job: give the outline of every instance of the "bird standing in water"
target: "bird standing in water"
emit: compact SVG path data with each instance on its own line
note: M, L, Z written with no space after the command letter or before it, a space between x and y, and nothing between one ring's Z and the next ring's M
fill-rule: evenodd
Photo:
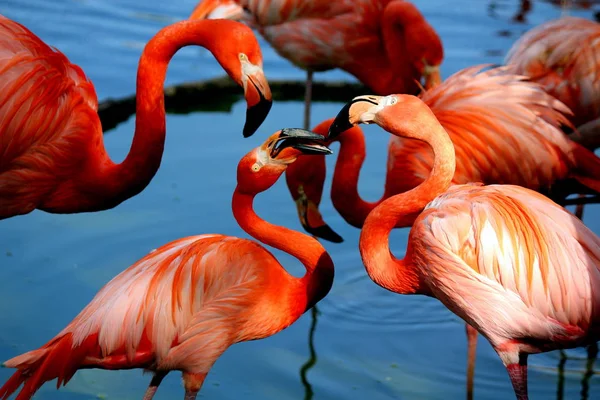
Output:
M439 67L443 59L442 43L434 28L430 25L414 4L403 0L202 0L190 15L190 19L207 18L228 18L243 21L259 31L278 53L298 67L307 71L304 128L308 129L310 122L310 109L312 73L339 68L351 74L377 94L402 93L416 94L420 91L419 81L424 77L426 89L440 82Z
M559 197L572 193L582 186L588 190L600 192L600 160L593 153L567 137L560 129L561 124L568 125L568 109L549 95L537 84L527 81L526 77L512 73L510 67L500 67L481 72L483 66L474 66L458 72L439 85L422 93L420 97L431 110L450 136L456 152L456 168L451 183L462 184L477 182L488 184L513 184L544 192L559 192ZM377 202L365 201L358 193L359 175L366 155L365 138L361 129L357 125L330 141L340 141L340 149L332 182L331 195L333 206L349 224L361 229L368 214L385 199L416 187L428 177L434 164L434 156L430 148L421 141L395 136L390 137L384 194ZM307 231L319 237L338 243L343 239L326 224L319 210L326 172L324 157L301 157L286 172L286 180L291 194L297 205L301 222ZM472 394L473 388L477 336L477 331L467 325L468 350L467 377L467 392ZM326 135L333 119L320 123L313 131Z
M283 129L267 139L264 144L244 156L239 163L232 207L234 216L241 227L257 240L294 256L306 267L307 273L301 279L290 275L270 252L254 241L216 234L192 236L174 241L155 250L108 282L74 320L54 338L40 348L6 361L3 365L18 370L0 389L0 398L6 399L23 384L17 400L30 399L44 382L57 378L57 387L68 382L78 369L88 368L115 369L141 368L152 371L154 376L143 400L151 400L164 376L171 370L182 370L186 400L195 399L212 365L228 347L236 343L268 337L288 327L327 294L333 282L334 266L329 255L317 240L307 235L263 221L253 210L253 200L256 195L269 189L299 154L329 154L331 150L313 141L324 137L307 131L296 129Z
M0 85L3 95L0 105L0 219L28 213L35 209L56 213L75 213L110 209L141 192L151 181L160 165L164 147L166 130L163 86L169 61L181 47L197 44L208 49L226 71L244 90L248 108L244 136L250 136L265 119L271 106L271 92L262 70L262 56L256 37L246 25L232 21L183 21L163 28L146 45L139 61L136 97L136 128L130 152L122 163L116 164L111 160L104 147L102 127L97 113L98 103L94 87L79 67L73 64L59 51L50 47L22 25L0 15Z
M407 95L359 96L342 109L331 126L330 137L334 137L357 123L374 123L392 134L421 141L430 145L434 155L434 163L430 174L423 182L410 191L390 197L373 209L366 219L360 235L359 249L367 272L374 282L391 291L401 294L422 294L436 298L488 339L506 367L518 400L527 400L527 356L531 354L591 344L600 339L600 239L576 217L541 194L519 186L467 184L451 186L456 167L454 147L450 138L434 114L421 99ZM389 248L389 234L397 226L411 227L405 259L396 259Z

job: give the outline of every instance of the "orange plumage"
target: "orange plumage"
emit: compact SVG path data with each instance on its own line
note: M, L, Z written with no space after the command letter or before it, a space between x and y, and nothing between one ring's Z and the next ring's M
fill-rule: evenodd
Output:
M0 85L3 95L0 105L0 219L31 212L35 208L56 213L69 213L104 210L115 206L142 191L149 183L160 166L166 133L163 88L168 62L178 49L189 44L197 44L207 47L233 78L244 87L249 108L245 135L251 134L265 118L270 106L271 94L262 70L262 59L259 46L251 30L242 24L231 21L185 21L163 28L146 46L139 62L136 104L136 132L130 152L121 164L115 164L108 155L103 144L103 134L97 112L98 103L94 87L78 66L71 64L63 54L47 45L25 27L0 15ZM246 54L245 60L240 59L240 53Z
M419 96L431 110L449 135L455 147L456 165L453 180L455 184L472 182L514 184L544 192L556 191L563 195L571 190L570 184L560 182L567 179L575 179L593 191L600 192L600 160L591 152L569 139L559 127L570 124L567 117L570 113L566 106L543 91L539 84L527 81L525 76L513 74L510 67L500 67L481 72L482 66L474 66L458 72L436 87L423 93ZM341 145L332 183L331 196L334 206L347 222L360 228L366 217L375 206L390 196L410 190L420 184L430 173L434 160L432 150L423 142L403 137L392 136L389 145L385 189L382 198L376 202L366 202L359 195L357 188L359 173L366 154L364 138L360 128L353 127L337 138ZM302 157L285 172L291 195L298 203L300 215L306 215L308 206L313 220L324 225L318 211L325 175L323 162ZM315 127L316 132L325 133L331 124L330 119ZM305 219L304 224L308 229L316 227ZM298 202L303 196L306 201Z
M573 123L578 126L593 120L600 118L600 41L600 23L577 17L562 17L562 18L546 22L525 33L512 47L506 57L506 63L514 66L517 73L525 75L542 85L546 91L567 105L574 112Z

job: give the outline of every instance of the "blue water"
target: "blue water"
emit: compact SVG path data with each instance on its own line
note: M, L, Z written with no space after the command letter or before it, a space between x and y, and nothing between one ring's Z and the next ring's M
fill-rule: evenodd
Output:
M269 134L285 126L302 126L302 103L278 102L256 136L243 141L241 134L246 105L240 102L228 113L194 113L187 115L168 115L166 148L161 168L146 190L112 210L91 214L58 215L36 212L0 222L0 357L1 361L44 344L67 324L108 280L156 247L178 238L199 233L219 233L247 237L233 219L230 206L238 160ZM417 296L399 296L379 288L366 277L357 249L359 231L346 225L325 197L322 208L331 225L345 238L344 244L325 244L336 263L336 279L332 291L319 305L319 315L314 337L315 363L302 381L300 369L311 360L308 339L312 316L308 313L286 331L267 339L233 346L219 359L209 375L200 397L215 399L330 399L464 399L466 347L464 324L435 300ZM137 61L145 42L164 25L186 17L195 5L193 0L167 2L163 0L1 0L0 13L24 24L48 43L62 50L75 63L81 66L94 83L100 100L134 94ZM476 63L500 63L511 44L527 29L560 15L560 8L536 0L525 24L511 22L518 8L518 0L421 0L415 2L442 36L446 55L442 70L444 76ZM68 385L57 392L51 382L41 389L36 399L140 399L151 377L138 371L108 371L88 370L78 372ZM557 372L559 353L530 356L529 382L531 399L581 399L585 350L571 350L567 354L580 358L566 361L562 390ZM510 399L513 393L504 367L487 342L479 340L474 396L478 399ZM223 75L219 66L204 49L188 48L177 54L169 67L167 85ZM367 128L368 155L359 190L366 199L378 199L382 192L388 136L371 127ZM268 221L301 230L293 203L283 180L257 199L257 212ZM130 146L134 123L133 118L105 135L106 148L116 162L123 159ZM270 78L302 79L304 75L262 42L266 75ZM184 396L178 372L164 380L155 399L176 399ZM343 104L314 103L312 120L316 122L335 115ZM593 206L586 208L585 223L600 234L599 209ZM392 243L397 254L403 254L408 230L393 232ZM290 257L274 251L282 262L295 275L302 275L302 266ZM335 71L315 75L320 80L354 79L343 72ZM589 382L589 399L600 398L600 381L595 374ZM593 10L571 10L571 14L592 18ZM12 370L0 370L0 382L6 381ZM334 155L328 159L331 172Z

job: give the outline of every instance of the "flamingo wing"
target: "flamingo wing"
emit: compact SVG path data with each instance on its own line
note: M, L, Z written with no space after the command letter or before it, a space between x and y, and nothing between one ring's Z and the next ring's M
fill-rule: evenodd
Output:
M513 338L529 343L561 342L579 345L588 329L598 330L600 298L600 239L577 218L542 195L522 187L509 185L456 185L429 204L416 222L410 235L415 247L426 259L420 269L434 294L451 310L481 331L495 346Z
M573 17L565 17L547 22L536 27L525 34L513 45L506 57L506 63L515 65L517 72L527 75L544 86L548 92L568 105L575 114L574 122L577 126L600 117L600 24L583 18Z
M85 160L86 148L95 136L101 138L102 132L97 113L97 98L92 84L87 79L80 68L70 63L62 53L49 47L25 27L0 15L0 89L4 95L0 103L0 211L0 217L26 213L39 205L47 194L53 191L59 183L76 171L80 171Z
M107 283L73 321L45 346L6 361L5 366L19 369L14 382L0 389L0 397L8 395L18 387L18 383L25 382L24 391L32 394L46 381L59 377L58 383L66 383L79 368L92 367L110 369L131 368L176 369L194 372L207 372L219 355L232 344L242 340L258 339L274 333L278 330L268 324L279 324L278 318L286 319L284 328L300 315L289 316L272 312L264 322L259 317L271 303L264 298L285 291L285 283L278 279L276 286L281 286L281 292L267 285L280 276L273 275L284 271L271 253L252 241L219 235L200 235L174 241L152 252Z
M482 182L487 184L496 183L516 184L534 189L547 188L558 179L564 179L575 165L571 142L561 130L560 125L570 125L566 117L570 112L566 106L546 93L538 84L528 81L525 76L513 74L509 67L500 67L481 72L484 65L467 68L453 75L438 86L422 94L422 99L432 110L454 143L457 161L454 183ZM431 149L425 144L419 141L392 136L389 147L388 175L386 193L391 194L404 192L418 185L430 174L434 158ZM404 179L394 179L398 176Z

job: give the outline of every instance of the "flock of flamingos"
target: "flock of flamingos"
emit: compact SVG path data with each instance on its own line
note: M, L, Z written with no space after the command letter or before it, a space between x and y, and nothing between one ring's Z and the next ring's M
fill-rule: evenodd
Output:
M160 167L166 133L163 85L169 60L182 46L197 45L208 49L231 78L243 88L248 108L242 135L251 136L269 114L272 94L262 68L261 50L252 29L258 31L278 53L307 72L305 123L309 121L312 73L339 67L355 76L375 94L352 98L337 115L312 129L286 128L273 134L239 161L232 208L236 221L255 241L211 233L174 240L150 253L111 280L66 328L40 348L15 357L3 364L17 370L0 389L0 398L6 399L23 385L16 399L30 399L47 380L65 385L79 368L125 369L140 368L154 372L144 400L152 399L163 378L172 370L182 371L186 400L195 399L213 363L234 343L268 337L288 327L329 293L334 277L334 261L315 236L335 242L343 240L325 222L319 210L329 143L341 142L331 190L332 204L349 224L361 228L359 250L368 275L377 284L398 294L420 294L434 297L466 322L471 359L478 331L490 342L506 367L517 399L527 399L527 355L594 344L600 339L600 239L563 205L597 200L600 190L600 158L575 140L600 135L600 23L567 15L534 28L515 43L502 66L472 66L442 81L438 69L444 58L442 40L413 3L399 0L203 0L188 19L163 28L146 44L138 66L135 134L129 153L121 164L114 163L105 151L95 88L81 69L16 21L0 16L0 179L0 220L40 209L57 214L107 210L142 192ZM368 203L358 196L357 181L365 156L365 138L358 125L374 123L391 134L385 192L380 201ZM253 212L254 196L269 189L284 172L302 223L309 235L266 222ZM302 278L292 277L260 242L291 254L307 268ZM397 259L388 248L391 229L411 227L405 259Z

